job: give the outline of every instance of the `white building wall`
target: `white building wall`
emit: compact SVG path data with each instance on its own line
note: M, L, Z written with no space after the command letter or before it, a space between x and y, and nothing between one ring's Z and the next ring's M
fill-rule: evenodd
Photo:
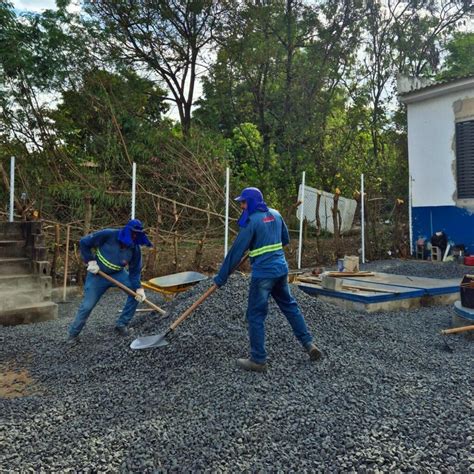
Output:
M408 138L409 164L410 173L413 179L412 196L412 207L427 206L451 206L456 205L455 194L456 190L455 165L455 113L453 107L455 101L474 97L472 93L464 91L450 94L440 97L436 97L419 102L409 103L407 109L408 125L409 129Z

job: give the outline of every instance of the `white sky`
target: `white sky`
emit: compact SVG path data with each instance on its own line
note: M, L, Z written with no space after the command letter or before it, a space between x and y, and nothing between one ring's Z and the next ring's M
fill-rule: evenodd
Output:
M55 0L13 0L12 2L14 6L17 10L24 11L40 12L47 9L56 9L56 4ZM73 0L69 9L72 11L80 11L80 0Z

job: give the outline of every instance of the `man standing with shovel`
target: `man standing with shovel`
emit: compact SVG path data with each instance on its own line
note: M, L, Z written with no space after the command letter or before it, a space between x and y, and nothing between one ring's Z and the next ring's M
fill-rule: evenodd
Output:
M116 322L115 330L119 336L128 336L127 327L132 318L139 303L145 301L146 297L140 281L142 264L140 245L152 246L143 229L143 224L139 220L135 219L128 222L123 229L105 229L83 237L80 241L81 256L87 264L87 275L84 290L84 297L74 321L70 326L68 342L73 343L77 342L80 333L93 309L107 289L115 285L98 274L100 270L135 292L136 296L129 296L121 313ZM128 271L124 268L128 266Z
M237 365L245 370L261 372L266 371L265 330L264 325L268 310L268 298L272 296L287 319L297 339L308 353L311 360L318 360L321 356L319 349L312 343L312 339L297 303L290 292L288 282L288 267L282 247L289 243L289 235L287 227L278 211L268 208L259 189L255 188L245 188L236 200L240 203L242 213L238 222L240 231L224 261L218 274L213 280L219 288L225 284L232 270L248 249L252 268L252 276L249 293L247 315L250 344L250 359L238 359Z

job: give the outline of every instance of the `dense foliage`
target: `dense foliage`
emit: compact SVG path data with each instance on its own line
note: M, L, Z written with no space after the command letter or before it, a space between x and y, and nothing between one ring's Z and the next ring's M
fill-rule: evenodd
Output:
M128 216L131 162L137 162L140 187L139 215L154 225L158 195L220 214L223 210L223 182L225 165L231 165L233 192L246 185L262 186L272 204L287 209L295 200L302 170L306 171L308 184L332 192L338 187L344 196L358 195L360 174L366 173L368 195L384 197L380 209L390 211L396 198L406 200L408 182L405 113L396 98L396 74L445 78L474 73L473 34L464 32L472 14L468 1L396 0L375 1L301 0L246 1L174 0L151 2L97 0L85 3L80 13L72 13L68 1L60 0L56 9L37 14L17 12L8 1L0 4L0 170L3 182L1 199L6 209L9 157L15 154L18 164L18 188L31 207L40 209L43 215L62 222L83 221L85 203L93 203L93 219L102 223L120 222ZM163 219L174 220L170 202L165 201ZM18 212L27 205L17 198ZM169 111L175 111L177 122L170 119Z

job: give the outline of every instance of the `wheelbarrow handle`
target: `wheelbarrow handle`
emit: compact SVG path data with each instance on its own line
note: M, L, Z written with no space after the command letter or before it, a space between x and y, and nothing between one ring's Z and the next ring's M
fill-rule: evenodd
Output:
M138 294L126 286L109 275L99 270L97 274L104 278L118 287L131 296L136 297ZM146 298L143 302L147 304L151 308L155 311L163 315L167 314L164 310L147 299Z

